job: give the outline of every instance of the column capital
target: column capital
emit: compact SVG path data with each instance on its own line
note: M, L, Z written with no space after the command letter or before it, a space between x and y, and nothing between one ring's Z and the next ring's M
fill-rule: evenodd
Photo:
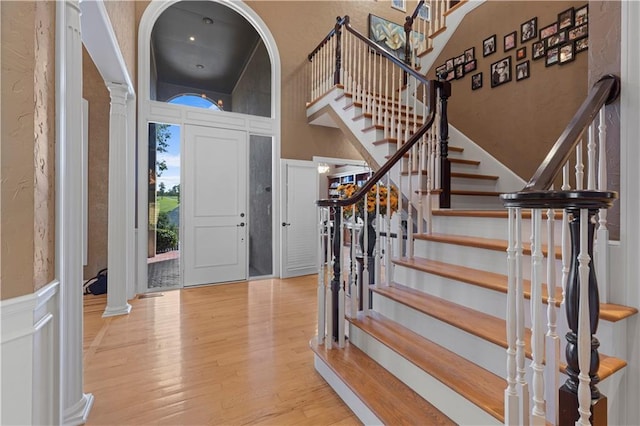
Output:
M128 86L125 84L113 82L105 82L105 84L110 93L111 98L112 102L115 99L120 99L123 101L127 100L128 94Z

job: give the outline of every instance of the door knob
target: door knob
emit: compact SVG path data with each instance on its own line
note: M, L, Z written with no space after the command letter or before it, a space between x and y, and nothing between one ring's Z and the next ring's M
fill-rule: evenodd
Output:
M241 223L235 226L240 227L244 227L245 225L244 221L243 223L242 221Z
M291 224L290 223L282 222L282 226L284 227L285 226L290 226Z

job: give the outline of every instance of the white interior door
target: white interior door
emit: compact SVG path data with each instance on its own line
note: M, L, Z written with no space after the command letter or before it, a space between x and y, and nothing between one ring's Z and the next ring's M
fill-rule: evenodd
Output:
M182 251L184 286L246 280L247 276L247 222L246 212L247 170L247 138L245 132L192 125L185 125L183 199L184 213Z
M314 162L287 160L283 160L282 173L282 221L281 226L283 250L281 273L283 278L317 273L318 265L318 240L317 209L315 203L318 197L318 177L317 168Z

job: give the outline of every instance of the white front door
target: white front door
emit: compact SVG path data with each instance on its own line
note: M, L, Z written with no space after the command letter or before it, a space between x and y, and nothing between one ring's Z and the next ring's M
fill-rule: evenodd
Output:
M247 280L247 217L246 202L247 180L247 138L245 132L192 125L186 125L184 144L184 179L182 191L184 212L182 261L184 265L183 273L185 286Z
M317 273L318 265L318 237L317 208L315 203L318 197L318 177L317 168L314 162L287 160L283 160L282 173L283 186L282 191L282 221L281 225L283 250L281 274L283 278Z

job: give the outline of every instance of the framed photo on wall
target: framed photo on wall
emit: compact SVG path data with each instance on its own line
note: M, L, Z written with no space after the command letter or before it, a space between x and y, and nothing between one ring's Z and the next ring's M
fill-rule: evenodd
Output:
M540 59L545 57L545 45L543 41L539 41L532 44L532 58L535 60Z
M485 57L492 54L496 52L496 34L495 34L483 40L483 56Z
M512 80L511 71L511 56L509 56L491 64L491 86L492 88L508 82Z
M551 66L557 64L559 60L559 48L557 47L553 47L555 48L548 49L546 53L546 57L545 66Z
M559 30L560 30L571 27L574 25L574 8L570 8L558 14L558 18Z
M526 46L519 48L516 52L516 60L521 60L526 58Z
M575 8L574 20L574 24L575 26L579 26L588 23L588 4L576 9Z
M483 84L482 72L472 75L471 82L471 86L472 90L477 90L481 88Z
M574 46L573 42L568 44L564 45L559 48L559 64L565 64L574 60L575 58Z
M516 37L517 33L518 32L514 31L513 32L504 36L504 51L506 52L516 47Z
M530 61L526 61L521 63L516 64L516 81L519 81L524 79L529 78L530 72Z
M525 43L525 42L530 40L536 38L537 34L537 17L535 17L521 24L521 43Z

